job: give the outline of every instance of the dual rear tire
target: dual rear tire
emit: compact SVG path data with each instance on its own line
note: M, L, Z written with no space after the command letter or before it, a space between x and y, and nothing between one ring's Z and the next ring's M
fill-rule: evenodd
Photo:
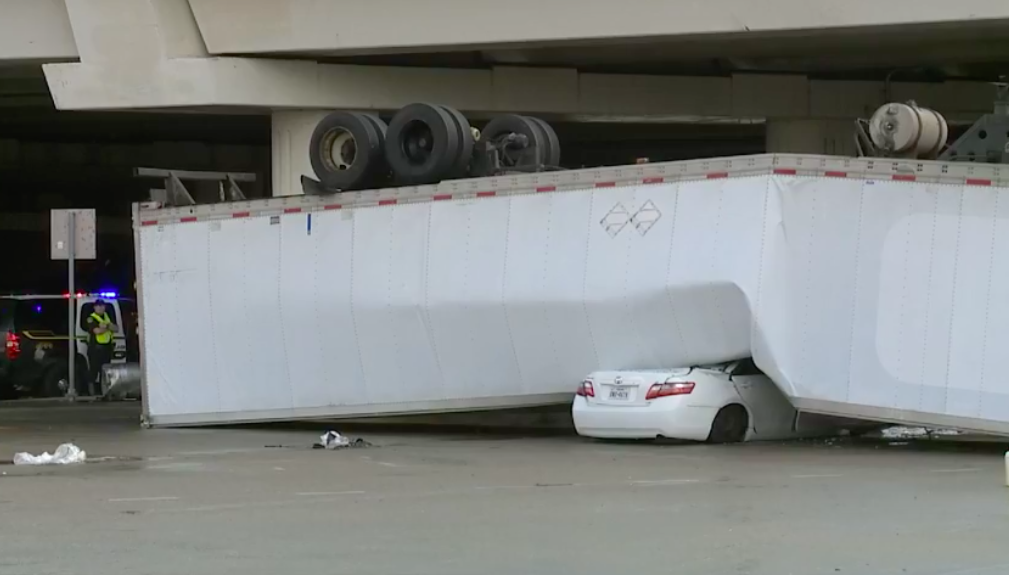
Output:
M474 139L470 124L462 114L451 108L433 104L417 103L404 107L393 117L385 143L385 155L396 183L403 185L421 185L466 176L473 155Z
M415 103L398 110L387 126L377 115L357 112L333 112L322 119L316 127L311 138L310 159L313 170L324 188L330 191L358 190L387 185L424 185L457 178L486 176L513 168L537 171L545 166L554 167L560 164L560 145L556 134L549 124L537 118L515 115L504 115L494 118L481 133L476 133L466 118L455 109L437 104ZM491 151L496 154L497 162L490 161Z
M313 131L310 148L310 161L314 172L324 187L336 190L362 189L378 184L387 170L384 157L384 147L388 126L376 115L354 112L332 112L322 119Z

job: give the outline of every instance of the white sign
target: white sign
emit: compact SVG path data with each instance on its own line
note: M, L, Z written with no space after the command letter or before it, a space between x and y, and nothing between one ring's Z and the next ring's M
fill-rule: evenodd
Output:
M91 260L96 259L96 217L94 209L62 209L58 210L51 210L51 260L68 260L70 255L70 213L74 213L74 259L83 260Z

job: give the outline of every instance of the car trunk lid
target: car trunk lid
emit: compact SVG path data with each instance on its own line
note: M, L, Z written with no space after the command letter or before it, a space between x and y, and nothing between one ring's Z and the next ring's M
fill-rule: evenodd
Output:
M616 407L622 407L643 406L648 404L646 397L649 388L655 383L664 383L667 379L681 377L687 375L691 372L691 367L678 369L655 371L605 371L593 373L589 379L593 384L595 397L588 398L590 403Z

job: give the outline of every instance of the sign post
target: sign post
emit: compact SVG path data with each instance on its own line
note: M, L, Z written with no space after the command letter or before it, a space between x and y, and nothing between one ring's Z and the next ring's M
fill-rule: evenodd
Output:
M73 402L76 397L76 357L77 353L76 322L77 295L75 284L75 264L77 259L92 260L96 258L96 224L95 211L91 209L63 209L59 210L51 210L51 260L66 260L68 264L68 366L69 372L68 376L67 397Z

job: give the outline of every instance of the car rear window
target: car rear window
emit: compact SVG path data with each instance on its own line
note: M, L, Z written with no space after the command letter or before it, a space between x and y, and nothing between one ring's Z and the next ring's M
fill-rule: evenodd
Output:
M6 330L11 328L12 326L15 303L13 300L5 299L0 299L0 329Z
M66 333L68 325L67 321L68 305L68 300L60 299L40 299L38 300L16 300L15 305L15 326L20 331L49 331L60 334Z

